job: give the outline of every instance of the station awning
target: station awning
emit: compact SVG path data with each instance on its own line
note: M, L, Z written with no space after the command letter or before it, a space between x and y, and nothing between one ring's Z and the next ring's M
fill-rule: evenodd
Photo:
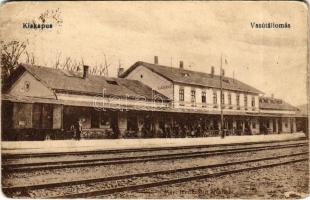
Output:
M198 109L179 108L165 107L151 107L135 105L118 105L106 103L98 108L101 108L115 110L121 110L119 111L129 110L153 112L181 113L193 114L212 115L221 115L220 111L214 111ZM25 103L38 103L55 104L67 106L71 106L90 107L95 108L98 106L91 102L83 101L63 100L47 98L32 97L22 96L14 96L6 94L2 94L2 100L5 101ZM234 116L257 117L299 117L295 115L281 114L275 114L256 112L257 113L251 112L223 111L223 116Z

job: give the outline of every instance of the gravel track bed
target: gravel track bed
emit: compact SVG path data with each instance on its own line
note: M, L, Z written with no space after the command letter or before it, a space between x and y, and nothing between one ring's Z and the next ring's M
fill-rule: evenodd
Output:
M154 171L167 170L178 168L194 167L197 166L214 164L219 163L226 163L250 159L262 158L272 156L290 154L308 151L308 147L299 147L297 148L293 148L274 150L269 150L256 152L240 153L226 155L214 156L202 158L196 158L175 160L157 161L152 161L140 163L132 163L117 165L98 166L74 168L69 168L49 170L45 170L17 173L3 174L2 182L3 186L13 186L22 185L37 184L68 181L86 179L92 179L101 177L116 176L120 175L138 173Z
M307 156L297 156L286 158L282 158L279 160L271 160L263 161L252 163L241 164L232 166L219 167L211 169L193 170L195 171L180 172L169 174L161 174L143 177L138 177L122 180L118 180L101 183L85 184L66 187L60 187L51 189L53 190L47 189L43 189L30 192L29 195L31 197L39 197L43 198L46 197L57 196L66 194L75 193L87 192L105 189L109 189L114 188L127 186L141 184L150 183L167 180L176 179L183 177L195 176L216 173L229 170L246 168L249 167L261 166L261 165L277 163L280 161L282 162L289 161L294 159L307 158Z
M109 153L105 154L81 155L69 155L50 157L40 157L12 159L3 160L4 165L5 164L13 164L34 163L47 162L66 161L83 160L100 159L117 158L121 158L131 156L141 156L152 155L167 154L176 153L195 152L199 152L208 150L208 151L212 150L229 149L234 149L242 147L262 147L268 145L275 145L282 144L280 145L290 144L294 144L302 142L303 141L289 141L287 142L278 142L266 144L245 145L231 146L214 147L196 148L185 149L169 150L148 151L134 152L115 153L113 154Z
M115 198L119 199L124 198L157 199L155 198L162 199L162 198L169 199L219 199L229 198L234 199L282 199L286 198L289 199L302 199L309 195L309 164L306 160L302 162L294 163L275 167L228 175L215 178L197 180L183 183L146 189L145 190L129 191L111 195L107 195L100 197L103 198L110 199Z

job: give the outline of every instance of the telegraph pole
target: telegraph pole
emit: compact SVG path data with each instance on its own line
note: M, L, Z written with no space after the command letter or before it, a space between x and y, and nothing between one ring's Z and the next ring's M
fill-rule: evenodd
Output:
M221 124L220 133L222 138L225 138L225 134L223 129L224 125L223 109L223 106L224 102L222 102L223 98L222 99L223 93L222 80L223 76L222 65L222 55L221 53L220 74L220 104L221 120Z

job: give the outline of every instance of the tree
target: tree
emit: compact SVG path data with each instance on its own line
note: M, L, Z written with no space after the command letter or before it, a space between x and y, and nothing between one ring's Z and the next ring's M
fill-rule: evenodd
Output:
M1 75L2 81L5 81L12 72L16 69L20 62L20 60L23 54L26 53L26 49L28 44L28 42L24 42L14 41L6 42L2 41L0 42L1 48L1 71L2 69ZM27 53L30 62L31 59ZM34 56L32 59L33 63L34 61Z
M104 60L105 58L104 68L102 70L102 74L105 76L109 76L108 70L109 72L108 68L109 69L110 64L108 64L105 52L104 55Z
M34 65L35 63L35 57L33 53L29 53L28 51L25 51L26 57L26 62L27 64Z
M56 70L57 69L60 67L60 60L61 54L59 51L56 56L55 63L53 66Z
M61 26L63 22L62 18L61 17L61 12L59 8L51 10L46 10L42 13L40 15L38 18L42 23L50 22L54 22L54 24Z

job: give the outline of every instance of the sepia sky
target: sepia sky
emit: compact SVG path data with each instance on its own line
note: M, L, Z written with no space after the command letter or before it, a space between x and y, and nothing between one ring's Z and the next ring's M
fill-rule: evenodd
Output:
M11 41L9 40L29 41L29 51L33 52L37 64L41 65L52 66L58 54L61 60L69 56L77 61L83 58L85 64L92 66L104 62L104 53L111 65L109 69L109 75L116 76L119 60L121 60L121 65L126 69L138 60L152 62L155 55L159 57L159 64L177 67L180 60L184 61L184 68L209 73L211 66L216 66L216 73L219 73L220 57L224 56L228 63L224 65L225 74L232 77L234 72L236 78L265 92L268 97L273 93L277 98L281 98L294 105L307 103L307 7L305 3L294 1L243 2L239 1L228 2L230 1L142 2L59 2L11 2L2 5L0 11L0 40ZM41 30L23 29L21 24L37 19L46 9L51 10L60 9L60 16L63 22L60 26L55 26L51 29ZM291 29L252 29L251 22L260 23L290 23Z

